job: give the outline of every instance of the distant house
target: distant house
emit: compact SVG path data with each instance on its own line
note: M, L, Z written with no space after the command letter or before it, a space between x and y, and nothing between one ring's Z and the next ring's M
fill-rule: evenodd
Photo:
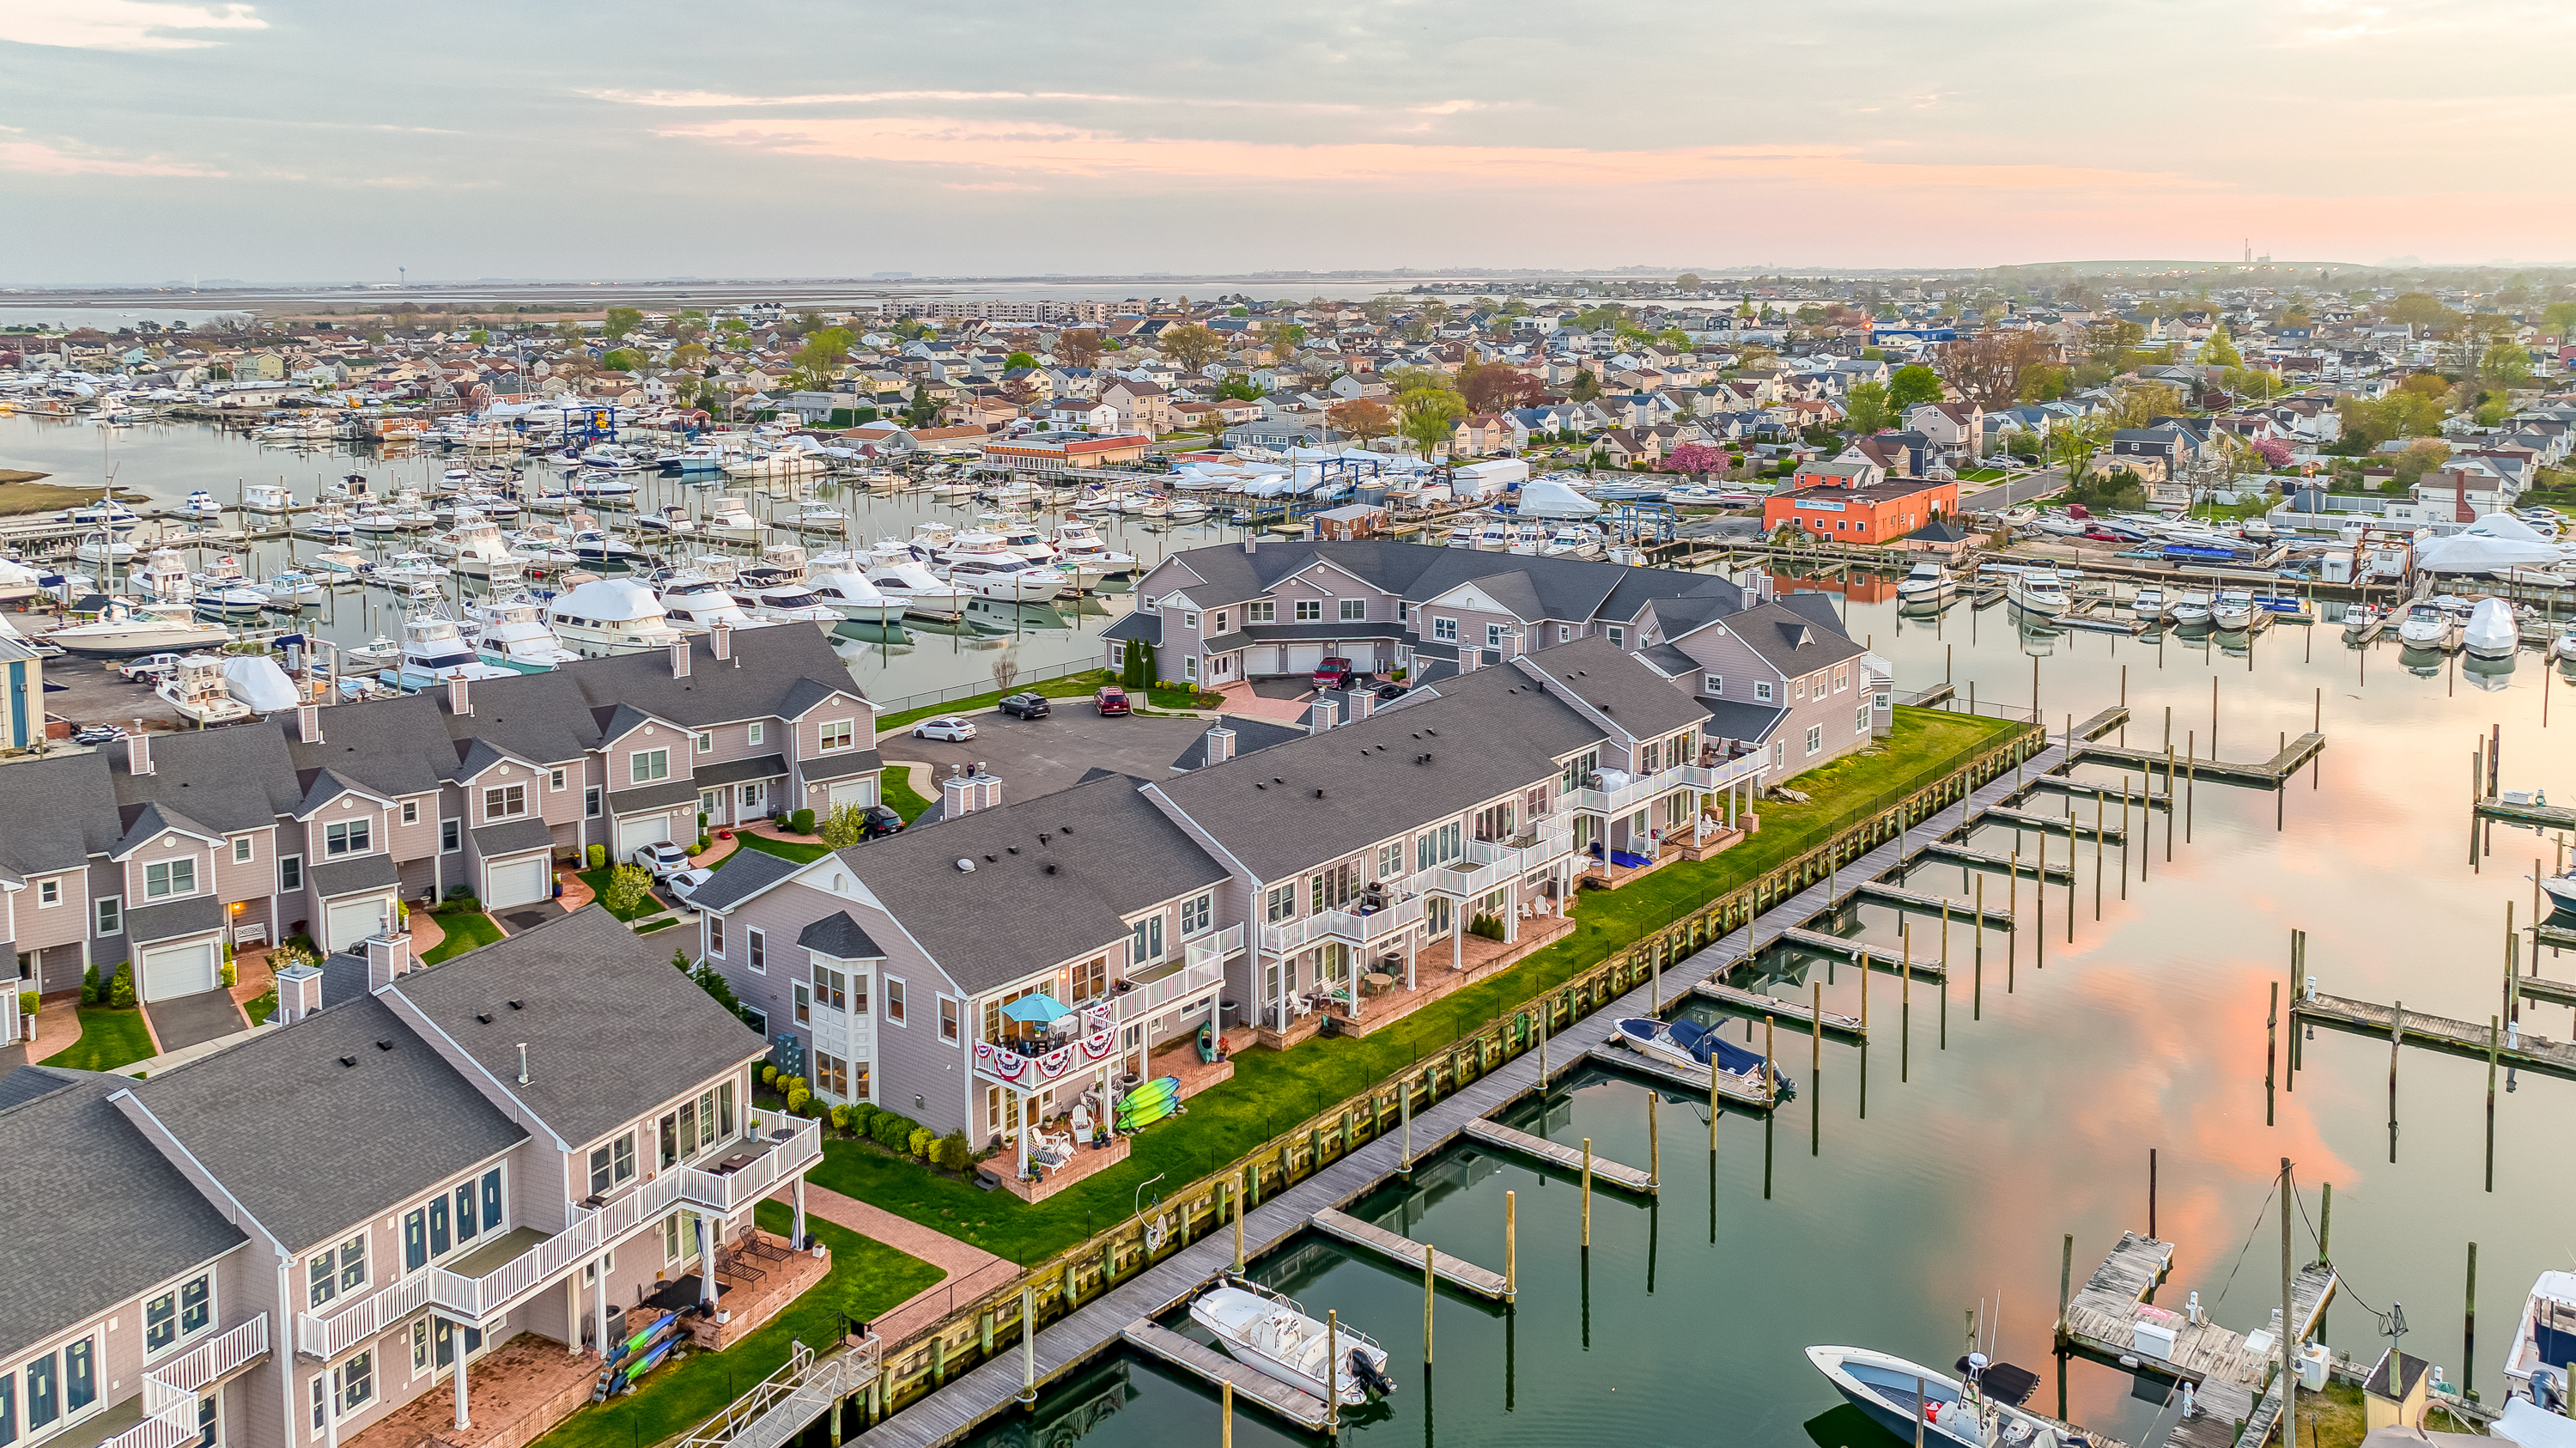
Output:
M1982 456L1985 443L1982 409L1972 402L1935 401L1919 404L1906 412L1905 421L1908 428L1924 435L1943 456L1954 463L1972 462Z

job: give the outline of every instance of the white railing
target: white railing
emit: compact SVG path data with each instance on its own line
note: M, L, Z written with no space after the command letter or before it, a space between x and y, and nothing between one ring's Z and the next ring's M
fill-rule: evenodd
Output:
M1541 827L1526 846L1481 840L1468 842L1461 860L1432 871L1426 885L1430 890L1461 899L1488 894L1511 880L1546 867L1572 853L1572 831L1567 825L1552 823Z
M428 1303L429 1287L427 1276L415 1276L400 1280L326 1319L310 1313L299 1313L296 1320L296 1351L326 1361L388 1330Z
M1144 1018L1173 1002L1221 985L1224 979L1223 955L1212 952L1214 958L1204 964L1194 958L1182 968L1156 979L1136 983L1129 989L1110 997L1119 1024L1123 1026ZM1240 950L1242 926L1227 927L1235 937L1235 949Z
M142 1372L144 1419L126 1431L105 1440L100 1448L176 1448L199 1437L198 1401L204 1389L269 1352L268 1318L264 1312L170 1360L147 1368Z
M1325 910L1279 924L1262 926L1261 947L1266 953L1283 954L1297 951L1312 943L1328 939L1345 941L1364 946L1408 928L1422 919L1427 901L1418 895L1371 911Z
M1245 925L1239 922L1221 930L1202 935L1184 943L1185 964L1192 969L1208 965L1221 966L1224 960L1242 952L1245 948L1246 930Z
M728 1407L726 1411L702 1423L678 1448L779 1448L837 1402L876 1382L880 1372L881 1342L874 1333L855 1343L846 1343L819 1358L800 1341L792 1341L790 1362Z
M698 1167L677 1171L683 1197L691 1203L729 1214L745 1203L762 1199L781 1182L791 1180L822 1160L821 1120L807 1118L784 1130L783 1139L772 1138L769 1149L756 1160L731 1173L721 1175Z
M1571 808L1603 814L1618 814L1682 787L1704 792L1727 788L1763 770L1766 756L1755 752L1711 767L1695 765L1675 766L1651 775L1639 777L1613 789L1576 789L1564 797Z

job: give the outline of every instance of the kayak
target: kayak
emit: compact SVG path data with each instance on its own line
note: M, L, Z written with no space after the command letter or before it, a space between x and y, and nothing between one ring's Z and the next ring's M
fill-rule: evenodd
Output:
M1114 1123L1117 1130L1132 1131L1174 1114L1179 1108L1180 1083L1177 1077L1167 1076L1150 1081L1130 1092L1120 1103Z

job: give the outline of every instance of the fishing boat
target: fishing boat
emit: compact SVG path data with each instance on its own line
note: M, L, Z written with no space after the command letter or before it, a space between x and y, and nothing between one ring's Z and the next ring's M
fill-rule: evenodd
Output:
M2061 575L2054 569L2026 568L2013 577L2007 588L2007 601L2013 606L2026 612L2049 616L2063 612L2069 605L2069 596Z
M1621 1018L1614 1023L1617 1043L1641 1055L1682 1067L1714 1069L1735 1077L1751 1090L1762 1091L1764 1058L1757 1052L1722 1040L1717 1030L1688 1020L1667 1023L1655 1017ZM1778 1099L1791 1099L1795 1088L1789 1077L1775 1067L1772 1073L1772 1090Z
M2519 650L2520 629L2510 604L2501 598L2489 597L2476 604L2462 635L2465 648L2474 657L2489 659L2509 657Z
M2447 650L2455 643L2456 619L2433 601L2419 601L2409 605L2398 630L2402 643L2415 647Z
M379 632L368 644L347 649L341 654L344 661L365 664L389 663L402 655L400 642Z
M1917 562L1896 587L1900 603L1928 604L1943 601L1955 592L1955 584L1948 570L1938 562Z
M518 672L541 672L579 659L581 655L566 647L545 621L542 604L521 590L511 589L472 600L467 605L464 631L482 662Z
M188 602L194 599L195 586L184 561L176 549L154 549L129 575L129 585L136 592L149 599L165 602Z
M2508 1393L2518 1388L2529 1395L2535 1405L2563 1413L2570 1398L2568 1373L2570 1362L2576 1362L2576 1271L2544 1270L2535 1280L2505 1358L2503 1371L2510 1385Z
M1370 1337L1347 1326L1330 1327L1287 1297L1229 1275L1192 1298L1188 1310L1191 1320L1209 1331L1227 1354L1264 1374L1320 1398L1331 1396L1347 1407L1366 1404L1372 1392L1393 1392L1393 1382L1386 1377L1387 1352Z
M255 585L267 600L267 606L273 610L295 611L317 603L326 593L322 580L314 574L290 569L275 575L264 584Z
M429 550L444 557L451 570L472 577L490 576L496 568L514 572L524 568L524 561L515 554L496 523L469 509L459 509L456 514L456 525L450 533L429 543Z
M461 677L469 681L511 677L522 671L485 662L465 638L459 621L445 612L434 590L415 590L412 605L402 624L401 658L396 666L380 672L379 678L406 693L432 688L442 681Z
M183 511L202 517L217 517L222 511L222 506L211 491L199 489L188 494L183 506Z
M1971 1352L1962 1361L1965 1379L1893 1355L1856 1347L1810 1346L1806 1355L1848 1401L1901 1440L1955 1448L2090 1448L2090 1437L2069 1425L2028 1412L2019 1405L2039 1383L2036 1375L2010 1364L1991 1362L1983 1352Z
M243 511L268 514L283 514L291 511L296 505L292 490L282 484L247 485L242 491L240 505Z
M374 569L371 576L377 581L398 588L420 583L442 584L452 576L450 570L429 553L414 550L395 554Z
M963 616L975 593L937 578L904 542L886 540L870 552L865 572L866 581L888 599L901 604L904 614L924 618L954 620Z
M193 652L181 658L172 674L155 688L155 694L173 707L181 716L202 726L229 724L248 718L252 711L250 705L232 696L225 679L221 655Z
M197 620L186 603L134 603L112 602L96 621L53 630L45 637L68 653L88 657L117 657L219 645L230 640L230 631L219 624Z
M2250 626L2255 612L2255 604L2250 591L2238 589L2222 589L2217 592L2210 606L2211 621L2215 627L2228 630L2242 630Z

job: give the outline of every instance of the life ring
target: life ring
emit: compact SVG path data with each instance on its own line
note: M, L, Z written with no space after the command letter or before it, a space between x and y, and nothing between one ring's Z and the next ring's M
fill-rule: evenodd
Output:
M1160 1250L1168 1237L1164 1218L1158 1217L1146 1223L1144 1234L1145 1243L1149 1252Z

